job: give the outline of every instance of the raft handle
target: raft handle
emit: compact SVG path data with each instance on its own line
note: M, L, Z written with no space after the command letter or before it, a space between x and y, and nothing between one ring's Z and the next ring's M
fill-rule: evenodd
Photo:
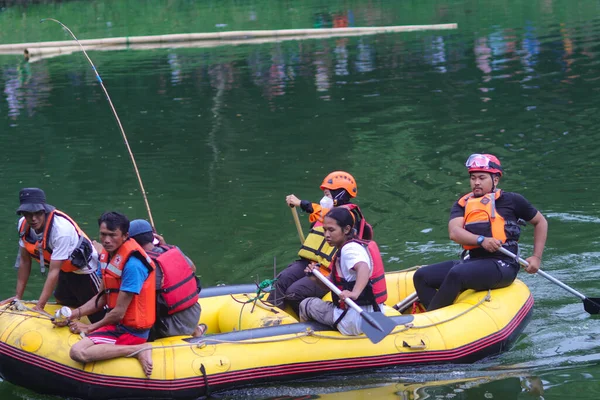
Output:
M420 344L416 345L411 345L409 344L405 341L403 341L403 347L406 347L412 349L425 349L426 347L426 345L424 341L422 340L421 339Z

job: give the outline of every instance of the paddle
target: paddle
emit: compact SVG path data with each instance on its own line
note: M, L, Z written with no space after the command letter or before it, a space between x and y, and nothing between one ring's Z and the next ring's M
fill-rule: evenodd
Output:
M580 298L583 302L584 306L584 310L590 314L596 314L600 313L600 298L589 298L567 285L557 279L553 277L541 270L536 271L538 274L559 286L565 290ZM515 259L522 265L529 266L528 262L520 257L518 257L511 252L506 249L502 247L498 250L506 255Z
M365 334L374 344L379 342L385 338L395 327L397 324L390 318L379 312L366 312L351 299L347 298L344 300L346 304L359 313L363 319L362 321L361 328ZM316 268L311 272L332 291L339 296L341 292L335 285Z
M413 303L418 300L417 292L413 292L405 298L393 306L393 308L400 312L402 312L407 308Z
M305 239L302 230L298 214L296 208L292 205L290 205L293 217L298 233L301 244L304 244Z

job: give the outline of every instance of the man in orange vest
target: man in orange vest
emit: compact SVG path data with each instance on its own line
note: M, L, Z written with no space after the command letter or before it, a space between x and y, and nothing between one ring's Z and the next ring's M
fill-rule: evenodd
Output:
M518 254L518 242L520 235L520 221L526 221L534 226L533 255L527 259L529 266L525 269L530 275L539 269L547 236L547 222L544 216L520 194L512 192L505 192L497 188L503 173L503 169L498 158L490 154L471 154L466 163L470 179L471 192L463 196L452 205L448 227L450 239L461 245L465 251L461 259L442 262L426 266L417 270L413 278L415 288L421 303L430 311L451 305L462 291L471 289L479 291L509 286L515 279L520 269L518 262L498 251L502 246L514 254Z
M77 307L85 303L97 294L100 286L100 279L96 274L98 254L87 236L67 214L46 203L46 197L44 191L38 188L24 188L19 192L20 205L16 212L21 217L18 223L19 241L19 256L16 298L22 300L31 271L33 258L39 262L42 273L48 268L48 274L41 294L34 309L42 311L53 292L58 303L66 306ZM102 309L89 318L94 321L100 320L104 314Z
M146 343L151 328L155 321L155 264L137 242L128 236L130 222L125 215L115 212L106 212L99 218L100 240L104 249L99 259L102 282L101 289L102 295L73 310L71 319L67 322L72 333L85 333L86 337L73 345L69 354L73 360L86 363L126 356L135 353L135 357L140 361L144 374L149 378L152 372L151 345ZM76 321L83 316L92 314L106 305L109 309L104 319L89 325ZM64 325L64 323L55 321L55 325Z

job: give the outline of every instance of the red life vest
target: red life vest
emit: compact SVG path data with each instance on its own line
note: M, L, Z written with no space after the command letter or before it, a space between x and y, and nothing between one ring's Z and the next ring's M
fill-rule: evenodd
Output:
M353 242L358 243L364 247L370 257L372 268L371 274L369 278L369 282L363 291L355 301L358 305L373 305L376 310L378 310L378 304L384 303L387 298L387 289L383 261L381 257L379 249L375 241L368 241L353 239L344 244L344 246ZM341 290L352 290L356 281L346 281L339 273L338 254L342 254L340 250L334 257L333 262L334 266L332 276L334 284ZM332 293L333 302L338 308L346 309L346 303L340 301L338 296Z
M121 285L123 269L130 257L137 257L149 269L149 274L142 286L140 293L134 296L126 311L124 316L120 323L128 327L136 329L148 329L152 327L155 321L156 314L155 293L156 288L155 273L155 267L154 263L139 244L134 239L127 239L118 249L111 259L105 249L100 255L99 262L102 273L104 288L104 292L107 297L107 305L109 309L115 308Z
M520 228L516 222L506 221L496 210L495 204L502 194L502 190L498 190L480 197L474 197L473 193L469 193L461 197L457 202L460 206L465 208L463 225L464 229L474 234L488 237L492 237L501 241L505 244L512 244L518 241L520 234ZM481 246L476 245L463 245L464 250L472 250Z
M320 263L325 275L330 272L329 266L333 257L336 253L336 248L327 243L324 236L323 221L323 216L313 224L298 254L299 257ZM357 237L360 239L372 239L372 229L371 225L367 223L359 207L354 204L346 204L340 206L356 214L360 218L359 225L354 227L357 229ZM324 216L330 209L321 209Z
M147 251L147 253L161 270L162 274L162 282L160 282L160 288L157 292L164 300L168 308L169 315L182 311L196 304L198 300L198 289L193 269L191 268L182 252L175 246L166 245L164 246L158 246L164 252Z
M44 232L41 240L36 239L31 237L30 232L30 227L26 220L23 221L19 229L19 235L23 242L25 248L32 258L40 261L40 251L42 252L44 264L47 268L50 264L52 251L48 246L48 240L53 224L55 216L59 216L65 219L74 226L79 237L79 245L81 246L83 241L87 241L86 246L89 246L90 251L92 245L88 237L79 227L75 221L66 214L58 210L54 210L46 214L46 218ZM80 268L74 265L69 258L61 264L61 270L65 272L71 272L79 270Z

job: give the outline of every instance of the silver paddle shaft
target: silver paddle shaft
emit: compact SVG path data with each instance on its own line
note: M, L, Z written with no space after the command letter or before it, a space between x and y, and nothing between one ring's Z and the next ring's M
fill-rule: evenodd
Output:
M547 279L569 292L583 300L587 299L586 296L567 285L548 274L541 270L538 270L537 273L543 277ZM508 250L503 247L500 247L499 251L508 256L517 260L521 264L527 267L530 264L522 258L517 256Z
M339 296L341 294L341 290L336 286L316 268L311 272L322 282L334 293ZM344 301L353 309L359 313L363 313L363 309L359 306L350 298L345 298Z

